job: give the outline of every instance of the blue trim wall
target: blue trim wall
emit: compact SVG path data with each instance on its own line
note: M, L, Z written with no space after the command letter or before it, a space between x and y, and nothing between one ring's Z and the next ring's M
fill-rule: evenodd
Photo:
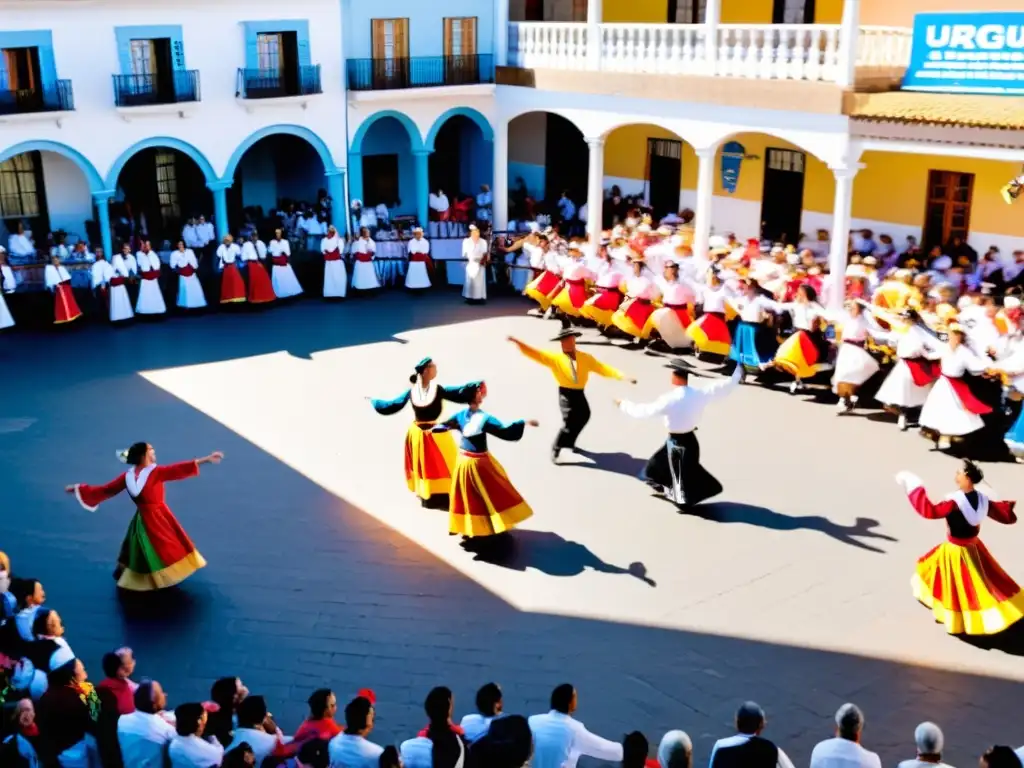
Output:
M424 142L425 148L430 151L434 151L436 137L443 126L450 118L461 115L471 120L479 127L485 141L494 141L494 129L487 120L479 111L466 107L456 107L448 110L440 116L431 127Z
M33 151L48 152L59 154L73 161L83 172L87 180L91 193L97 193L106 189L99 173L91 162L78 151L62 143L45 140L33 140L17 144L0 151L0 163L19 154Z
M233 178L235 172L246 151L263 138L274 135L291 135L302 139L312 146L319 156L324 166L324 174L330 173L336 169L330 150L321 137L311 130L303 126L287 124L276 124L259 129L245 139L236 149L231 156L227 164L222 178L226 180Z
M120 173L126 163L139 151L149 148L158 147L171 149L179 151L193 159L203 172L209 186L210 184L218 181L218 177L208 159L196 148L192 145L179 139L168 137L152 137L137 142L123 152L113 164L106 177L106 187L116 190Z
M242 22L245 39L245 69L258 69L257 35L261 33L295 32L296 36L298 59L299 66L310 66L312 62L309 37L309 20L269 20L263 21Z
M131 60L131 40L142 40L169 39L171 44L172 63L173 69L177 71L187 69L185 59L182 27L178 25L144 25L134 26L115 27L115 35L117 43L119 64L122 75L133 75Z
M418 128L411 118L401 112L393 110L382 110L371 115L362 122L351 140L350 153L361 153L363 141L367 133L374 123L383 118L392 117L399 121L405 128L409 135L411 151L423 150L423 143Z
M34 30L30 31L0 31L0 49L17 48L38 48L40 68L40 80L44 89L53 88L57 79L53 49L52 34L51 30ZM5 57L0 56L0 86L7 88L9 83Z

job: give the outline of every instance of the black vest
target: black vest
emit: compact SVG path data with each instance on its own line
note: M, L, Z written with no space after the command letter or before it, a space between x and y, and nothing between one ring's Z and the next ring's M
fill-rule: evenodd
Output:
M756 736L752 736L742 744L716 749L710 768L776 768L778 761L778 748L769 740Z

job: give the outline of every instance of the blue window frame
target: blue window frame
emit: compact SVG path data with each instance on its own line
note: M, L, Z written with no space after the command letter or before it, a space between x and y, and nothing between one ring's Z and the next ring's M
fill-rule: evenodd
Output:
M0 31L0 50L32 48L36 49L38 53L40 85L45 91L55 87L57 79L51 30L33 30L31 31ZM6 90L10 88L10 76L7 70L7 56L0 54L0 90Z

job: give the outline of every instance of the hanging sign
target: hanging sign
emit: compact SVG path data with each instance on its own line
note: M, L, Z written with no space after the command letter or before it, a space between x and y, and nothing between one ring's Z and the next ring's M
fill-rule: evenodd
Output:
M743 160L748 157L745 148L740 142L730 141L725 144L720 153L721 157L720 164L722 187L726 193L732 195L737 191L739 175Z

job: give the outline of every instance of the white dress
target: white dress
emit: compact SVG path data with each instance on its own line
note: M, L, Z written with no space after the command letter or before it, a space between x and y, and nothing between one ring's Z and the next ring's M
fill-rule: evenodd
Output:
M544 264L544 253L542 248L538 245L526 242L521 248L513 264L518 268L512 270L511 281L513 287L517 292L522 293L533 278L533 273L530 268L541 270Z
M483 263L489 251L486 241L479 239L474 242L473 237L468 237L463 240L462 247L462 257L467 260L465 274L464 285L462 295L467 300L485 301L487 297L486 288L486 268Z
M934 382L929 382L923 385L916 385L908 360L929 356L928 335L916 326L899 335L895 348L897 359L874 398L884 405L901 408L915 408L923 406L934 386Z
M138 296L135 309L136 314L149 315L166 314L166 306L162 295L158 278L160 272L161 264L159 256L154 252L145 253L140 251L135 255L141 277Z
M984 425L981 416L968 410L950 380L959 379L967 373L979 373L989 366L987 362L973 353L966 345L961 345L954 349L946 350L941 359L941 375L927 396L919 420L920 427L934 431L940 436L955 437L966 435L981 429Z
M414 290L430 288L431 283L425 258L414 259L417 255L424 257L430 256L430 242L424 238L414 238L408 242L407 249L409 257L409 262L405 280L405 287Z
M679 315L679 311L683 309L689 314L689 306L695 302L694 292L684 283L680 282L670 283L663 281L660 287L662 294L662 306L654 311L649 319L664 342L672 349L682 349L692 346L692 340Z
M15 322L8 308L5 300L2 294L9 293L13 293L16 287L16 282L13 274L13 270L6 263L0 268L2 288L0 292L0 329L5 329L14 326Z
M373 261L375 257L376 243L370 238L360 238L352 245L353 265L353 273L352 286L354 290L374 290L380 287Z
M302 294L303 290L289 261L290 255L290 244L287 239L270 241L269 248L272 264L272 284L275 295L279 298L288 298Z
M112 274L110 278L109 299L109 318L112 323L132 319L134 314L126 283L133 275L130 267L122 254L115 254L111 261ZM136 263L133 257L132 262Z
M346 296L347 288L347 273L342 255L343 241L336 235L332 237L324 237L321 241L321 251L325 258L324 267L324 274L323 297L328 298L342 298Z
M842 338L836 360L832 382L834 390L840 383L860 387L880 369L879 363L867 352L863 345L867 338L869 324L864 315L853 316L846 314L840 318Z
M177 307L191 309L205 308L207 304L202 286L197 274L198 264L196 257L192 249L187 248L183 251L174 251L170 258L170 268L179 272L179 279L177 297Z

